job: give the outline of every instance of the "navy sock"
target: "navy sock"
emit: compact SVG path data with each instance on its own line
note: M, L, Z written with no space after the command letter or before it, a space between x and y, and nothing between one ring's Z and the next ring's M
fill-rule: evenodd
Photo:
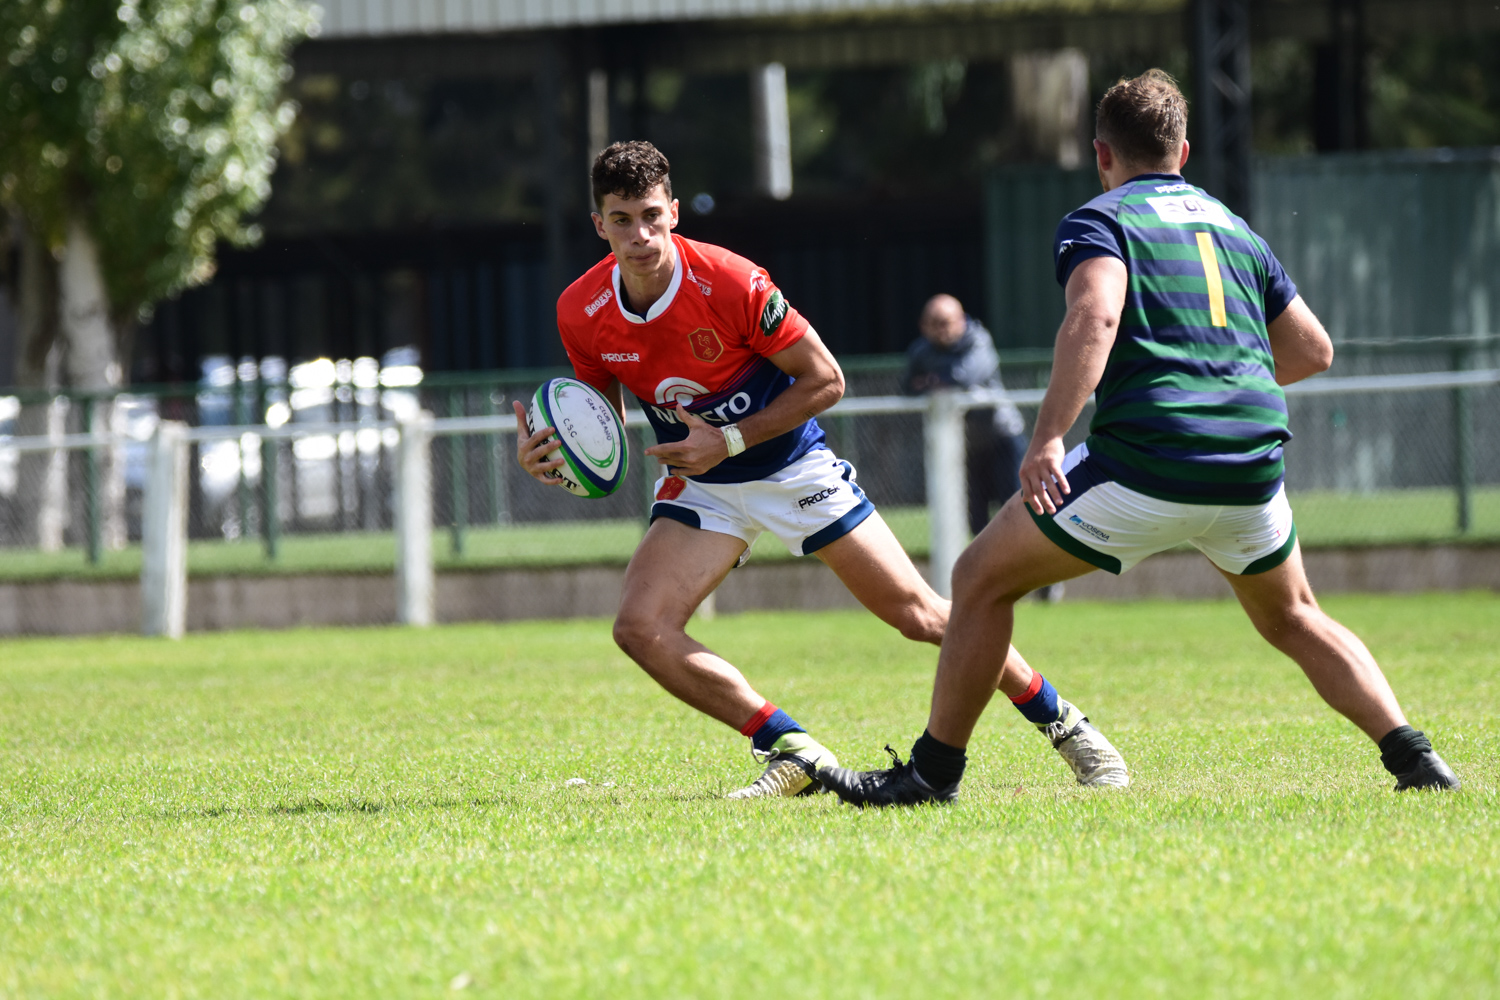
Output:
M911 761L921 779L934 791L945 789L961 781L966 765L966 750L939 741L925 731L914 744L911 751Z
M1036 725L1045 726L1059 719L1059 697L1054 687L1038 672L1034 671L1032 681L1026 692L1011 700L1017 709L1023 716Z
M756 751L768 752L777 740L788 733L805 733L805 729L784 712L768 701L740 730L742 734L750 737Z
M1378 742L1378 747L1381 752L1383 765L1393 774L1399 777L1411 769L1421 754L1432 751L1432 745L1423 732L1406 725L1393 730Z

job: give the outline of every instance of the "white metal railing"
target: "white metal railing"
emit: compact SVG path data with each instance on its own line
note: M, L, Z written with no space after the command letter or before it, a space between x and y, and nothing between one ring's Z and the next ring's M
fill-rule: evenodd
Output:
M394 498L397 551L395 579L399 622L422 626L433 623L435 584L432 553L433 482L430 445L435 438L455 435L515 433L518 420L511 414L436 419L424 410L399 421L191 427L176 421L160 421L148 442L121 434L73 434L0 438L0 450L11 454L100 449L144 443L150 447L142 529L142 630L146 635L180 636L185 628L187 592L188 447L192 444L232 440L280 441L369 430L396 432ZM825 412L829 418L923 413L926 493L930 517L930 576L935 589L948 596L952 568L967 542L963 416L970 409L995 405L1002 397L990 391L943 391L924 396L879 396L846 398ZM1500 385L1500 369L1409 374L1315 378L1286 388L1289 396L1305 398L1351 394L1470 389ZM1020 407L1038 407L1045 390L1010 391L1003 397ZM648 424L643 412L629 409L625 425L638 428Z

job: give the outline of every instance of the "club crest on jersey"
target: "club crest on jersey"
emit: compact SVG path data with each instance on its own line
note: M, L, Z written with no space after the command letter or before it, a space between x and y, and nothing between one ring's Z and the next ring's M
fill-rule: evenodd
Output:
M712 328L697 328L688 335L692 354L699 360L710 363L716 362L724 354L725 350L718 336Z
M773 290L763 310L760 320L760 326L767 337L773 336L787 315L788 306L779 290Z
M606 288L601 290L591 302L584 307L585 315L590 318L598 312L598 310L610 301L613 295L612 289Z

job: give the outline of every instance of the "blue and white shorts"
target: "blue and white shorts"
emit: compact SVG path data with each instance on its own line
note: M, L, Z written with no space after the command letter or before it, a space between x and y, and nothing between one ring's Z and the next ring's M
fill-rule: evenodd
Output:
M848 534L876 510L856 482L855 469L826 448L815 448L783 469L763 479L744 483L708 484L677 476L665 476L658 480L650 520L666 517L699 529L718 532L742 539L748 547L765 531L773 533L795 555L808 555Z
M1187 541L1206 555L1217 567L1233 575L1252 575L1276 568L1290 556L1297 539L1292 514L1283 487L1264 504L1245 506L1214 506L1177 503L1145 495L1098 474L1088 462L1088 447L1081 444L1066 455L1063 466L1071 489L1057 513L1038 515L1027 506L1028 511L1047 537L1071 554L1118 576L1148 556Z

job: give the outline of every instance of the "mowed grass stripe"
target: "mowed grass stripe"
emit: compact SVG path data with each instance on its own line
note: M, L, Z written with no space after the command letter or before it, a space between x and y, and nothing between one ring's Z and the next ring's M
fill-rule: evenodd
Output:
M674 703L613 649L605 622L193 636L177 644L128 639L0 642L0 996L441 996L465 972L469 995L516 997L761 997L767 989L811 997L1003 995L1493 997L1500 982L1496 813L1500 598L1468 595L1329 600L1381 658L1416 724L1430 732L1467 784L1457 796L1395 796L1370 744L1319 702L1296 668L1259 642L1231 604L1023 606L1017 645L1115 740L1132 764L1136 786L1121 795L1078 790L1049 746L1001 701L981 725L963 801L955 808L864 814L824 799L731 805L716 796L756 773L741 738ZM904 753L924 718L935 652L905 642L865 614L743 615L693 627L853 765L880 765L887 740Z

